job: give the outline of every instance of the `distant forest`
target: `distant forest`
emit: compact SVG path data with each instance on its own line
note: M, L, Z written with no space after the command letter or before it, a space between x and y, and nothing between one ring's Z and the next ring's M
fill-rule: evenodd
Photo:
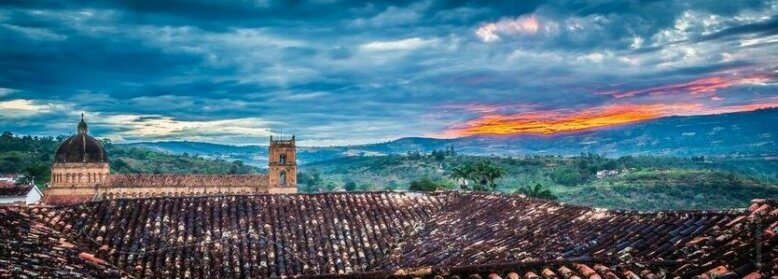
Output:
M100 140L108 153L111 166L111 171L115 173L169 173L238 174L255 173L262 172L259 168L247 165L240 161L229 161L192 156L187 154L175 155L152 151L147 149L113 144L107 139ZM0 137L0 173L7 174L22 174L29 180L33 180L39 185L43 185L50 180L50 169L57 147L69 137L63 135L55 137L16 136L10 132L4 132Z
M467 181L467 189L495 191L507 193L535 193L549 191L545 195L557 198L561 201L600 207L640 209L683 208L726 208L747 206L752 198L778 198L778 160L760 157L710 157L700 156L688 157L626 156L618 158L609 158L595 154L584 153L574 156L537 155L514 157L459 155L452 148L425 153L414 152L402 155L366 157L349 157L303 165L298 176L299 190L308 192L327 191L361 191L407 189L416 186L427 190L440 189L462 189L463 181ZM494 167L500 169L499 178L492 181L482 179L477 175L468 179L461 179L460 169L480 165L488 169Z

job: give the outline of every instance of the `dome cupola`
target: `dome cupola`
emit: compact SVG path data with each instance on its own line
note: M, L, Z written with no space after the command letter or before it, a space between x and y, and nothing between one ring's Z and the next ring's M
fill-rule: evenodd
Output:
M84 120L84 114L82 113L81 117L81 121L79 122L77 132L78 130L78 134L87 134L88 132L88 126Z
M108 163L107 155L100 141L88 135L88 126L84 119L82 113L82 117L77 129L78 133L63 142L59 147L55 156L55 163Z

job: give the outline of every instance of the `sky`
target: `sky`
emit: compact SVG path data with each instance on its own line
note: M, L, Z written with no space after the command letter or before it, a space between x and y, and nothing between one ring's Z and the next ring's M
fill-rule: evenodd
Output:
M82 112L94 136L120 142L183 140L243 145L266 144L268 135L296 135L300 145L317 146L374 143L412 136L448 138L478 135L552 134L633 123L673 115L695 115L744 111L778 106L778 1L396 1L374 2L325 0L311 1L181 1L41 1L13 0L0 3L0 128L16 133L49 136L74 134Z

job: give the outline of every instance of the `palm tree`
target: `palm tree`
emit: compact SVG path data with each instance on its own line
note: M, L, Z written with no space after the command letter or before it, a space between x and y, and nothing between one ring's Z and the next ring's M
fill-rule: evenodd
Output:
M492 190L496 190L497 185L495 181L503 176L504 176L505 172L502 168L489 164L485 169L483 174L484 176L487 180Z
M472 179L473 183L472 190L481 191L489 190L490 187L494 191L497 185L496 180L504 176L506 172L501 168L494 165L489 161L482 161L474 164L468 163L452 169L449 177L458 181L461 183L460 185L462 189L467 189L467 181Z
M558 199L549 189L545 189L540 183L536 183L534 187L532 186L524 186L519 189L518 192L519 193L529 197L553 200Z
M460 182L460 186L462 190L467 189L467 180L470 179L472 173L472 169L470 165L468 164L469 165L465 165L457 167L456 167L451 170L450 177L451 178L459 182Z
M478 184L478 189L474 190L488 190L490 185L493 191L496 187L495 180L501 178L505 173L503 169L494 165L489 161L483 161L472 165L471 179Z
M480 191L485 190L488 183L488 181L484 174L486 173L487 165L485 162L479 162L468 166L470 175L470 179L473 180L473 190Z

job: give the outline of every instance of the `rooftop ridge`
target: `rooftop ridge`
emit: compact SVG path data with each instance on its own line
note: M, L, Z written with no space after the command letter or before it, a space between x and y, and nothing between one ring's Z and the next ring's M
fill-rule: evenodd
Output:
M522 194L506 193L482 192L471 191L467 192L461 191L436 191L432 192L414 191L380 190L382 191L362 191L340 192L300 193L275 194L269 193L234 193L198 194L170 196L128 197L117 198L117 199L128 200L171 198L198 198L219 197L242 196L258 196L275 195L279 196L300 195L346 195L372 193L406 194L425 195L445 195L456 194L488 196L518 197L538 203L554 205L616 214L639 215L678 214L726 214L730 215L743 213L749 211L749 207L722 209L668 209L646 210L604 208L592 207L584 205L530 197ZM778 206L778 199L754 199L760 202ZM30 205L50 208L53 207L59 208L80 205L43 205ZM265 176L261 174L239 174L229 176ZM115 174L118 175L139 175L137 174ZM100 202L98 201L89 201L84 203ZM159 174L150 174L153 175L161 175ZM192 174L195 175L203 175L201 174Z
M682 213L705 214L709 213L718 214L735 214L744 212L748 210L749 207L721 209L667 209L645 210L629 209L607 208L602 208L564 202L555 200L551 200L531 197L517 193L509 193L478 191L470 191L466 192L460 191L435 191L437 192L425 192L435 194L446 193L465 193L473 195L491 196L516 197L520 197L532 201L540 203L547 203L562 206L585 209L589 209L619 214L629 214L650 215L660 213ZM771 202L778 206L778 199L756 199L757 200Z

